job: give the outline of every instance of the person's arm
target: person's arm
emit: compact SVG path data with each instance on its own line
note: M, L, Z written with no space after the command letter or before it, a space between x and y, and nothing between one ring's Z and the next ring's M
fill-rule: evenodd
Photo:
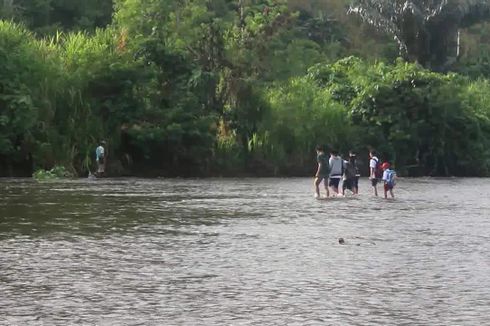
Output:
M318 177L321 169L321 164L319 161L317 171L315 175L315 177Z

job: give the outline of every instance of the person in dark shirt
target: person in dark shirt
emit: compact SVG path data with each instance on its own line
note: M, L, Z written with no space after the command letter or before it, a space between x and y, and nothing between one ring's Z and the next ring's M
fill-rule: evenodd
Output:
M349 161L344 161L344 171L343 180L342 195L345 195L345 190L348 189L354 194L358 194L358 181L359 177L356 162L356 156L353 152L349 152Z
M318 167L315 176L314 184L315 188L315 198L320 198L320 191L319 186L323 180L326 193L326 197L329 197L328 179L330 172L329 158L325 152L324 148L319 145L316 147Z

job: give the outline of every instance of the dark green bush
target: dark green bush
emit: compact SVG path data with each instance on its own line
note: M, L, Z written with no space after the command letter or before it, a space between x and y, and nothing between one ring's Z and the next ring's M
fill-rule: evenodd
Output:
M417 65L398 61L394 66L381 63L371 65L354 58L346 58L334 64L325 66L316 66L310 69L310 75L316 80L318 85L325 87L336 100L344 105L349 113L351 123L361 128L358 143L371 148L377 148L387 160L392 160L402 171L412 167L421 167L426 175L488 175L490 153L488 145L488 121L490 110L490 100L488 82L477 82L478 86L466 78L453 74L444 75L428 71Z

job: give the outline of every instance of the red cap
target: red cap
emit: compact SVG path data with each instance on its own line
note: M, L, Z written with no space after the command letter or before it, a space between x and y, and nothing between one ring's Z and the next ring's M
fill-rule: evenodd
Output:
M381 167L383 170L388 169L390 168L390 164L388 162L384 162L381 166Z

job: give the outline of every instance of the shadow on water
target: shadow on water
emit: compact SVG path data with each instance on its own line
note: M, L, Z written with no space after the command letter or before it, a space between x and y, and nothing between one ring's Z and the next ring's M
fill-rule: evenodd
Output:
M111 233L133 232L138 229L157 225L159 232L186 233L185 228L194 225L207 225L227 223L227 219L233 218L235 209L227 205L237 199L247 200L238 194L221 192L220 189L206 191L193 183L160 181L132 180L83 180L67 181L39 182L12 180L1 182L2 201L0 205L0 233L2 237L19 235L40 236L59 233L95 236Z

